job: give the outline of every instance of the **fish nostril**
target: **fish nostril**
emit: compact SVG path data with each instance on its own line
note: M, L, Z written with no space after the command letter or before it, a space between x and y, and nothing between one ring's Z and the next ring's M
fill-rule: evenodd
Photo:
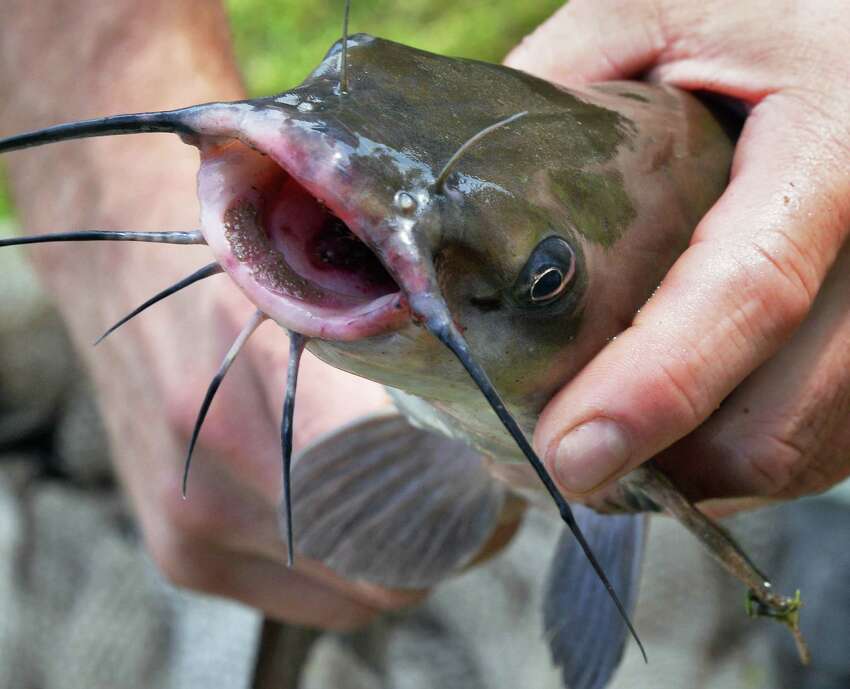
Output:
M481 311L486 313L500 309L502 305L502 300L500 296L496 295L486 295L484 296L472 296L469 300L470 304Z

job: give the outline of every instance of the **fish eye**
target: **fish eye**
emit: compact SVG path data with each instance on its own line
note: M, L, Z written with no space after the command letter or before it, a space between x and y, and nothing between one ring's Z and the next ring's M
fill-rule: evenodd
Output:
M576 255L569 243L560 236L550 236L539 243L532 252L518 278L514 288L514 293L518 302L533 306L548 305L567 293L576 273Z
M545 268L534 277L530 290L530 295L531 301L537 303L547 301L556 297L563 292L567 285L568 281L567 276L563 273L561 269L555 266L549 266Z

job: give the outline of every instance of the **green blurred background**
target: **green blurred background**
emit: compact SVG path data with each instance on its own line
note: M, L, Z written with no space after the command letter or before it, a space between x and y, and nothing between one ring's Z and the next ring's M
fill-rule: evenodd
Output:
M527 33L554 11L565 0L405 0L353 0L350 21L350 32L366 32L439 53L497 61ZM343 0L225 0L231 14L233 34L237 52L250 92L255 95L275 93L298 83L316 66L332 42L341 36ZM10 217L12 210L0 168L0 222Z

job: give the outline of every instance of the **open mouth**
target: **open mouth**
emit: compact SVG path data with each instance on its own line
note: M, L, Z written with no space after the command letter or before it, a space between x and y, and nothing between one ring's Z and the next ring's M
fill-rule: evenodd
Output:
M305 188L295 177L269 158L240 143L234 142L205 152L199 179L199 188L202 205L202 225L205 238L223 267L261 310L285 327L310 337L339 340L357 339L397 329L408 319L407 308L400 288L373 251L319 198Z

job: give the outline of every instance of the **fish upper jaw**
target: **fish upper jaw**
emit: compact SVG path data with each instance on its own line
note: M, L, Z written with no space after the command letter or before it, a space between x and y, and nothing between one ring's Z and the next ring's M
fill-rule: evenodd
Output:
M421 250L411 239L412 213L417 208L416 193L400 196L384 181L351 163L361 150L322 130L322 124L290 117L287 106L266 111L246 105L234 111L231 123L215 122L217 136L197 140L202 159L198 182L202 233L220 264L257 307L287 329L325 340L350 341L399 330L411 324L407 294L430 282L429 268L422 269Z

